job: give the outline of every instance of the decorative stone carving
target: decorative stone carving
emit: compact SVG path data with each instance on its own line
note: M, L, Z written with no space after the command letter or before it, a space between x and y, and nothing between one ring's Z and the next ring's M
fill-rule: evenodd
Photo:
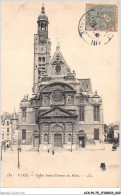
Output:
M60 126L54 126L52 130L52 131L57 132L62 132L63 130L64 129Z
M55 90L54 92L53 90L52 97L52 101L58 103L58 102L62 102L64 98L63 93L63 92L59 90Z
M82 97L80 98L79 99L79 104L85 103L84 102L84 98Z

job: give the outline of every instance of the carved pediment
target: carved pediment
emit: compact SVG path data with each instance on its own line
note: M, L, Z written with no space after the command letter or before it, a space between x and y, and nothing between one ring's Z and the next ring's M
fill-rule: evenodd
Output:
M56 117L54 118L61 117L77 117L77 115L66 110L59 107L55 107L51 109L50 110L45 112L45 113L40 114L39 117L41 118L45 117L43 118L50 117Z
M78 105L80 105L87 104L88 100L88 97L86 97L81 94L82 95L78 96L77 103L78 101Z
M89 98L89 102L92 104L102 104L102 99L100 98Z

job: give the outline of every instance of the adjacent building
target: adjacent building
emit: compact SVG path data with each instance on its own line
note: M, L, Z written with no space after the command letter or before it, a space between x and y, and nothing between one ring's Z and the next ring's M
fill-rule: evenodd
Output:
M13 115L7 113L6 115L6 113L4 114L3 115L1 119L1 143L3 146L7 146L8 144L8 146L12 145L17 144L18 140L18 119L16 114L15 111Z
M76 73L71 71L62 54L58 45L54 55L51 59L51 43L48 37L48 32L49 22L48 18L45 13L45 8L42 6L41 13L38 17L37 24L38 31L34 36L34 57L33 80L33 97L28 99L28 95L23 98L20 103L19 120L19 138L20 144L25 145L30 145L44 149L45 148L62 147L68 150L71 146L74 149L82 147L93 146L99 143L103 143L104 137L103 107L102 102L102 98L96 93L98 92L93 93L90 80L89 78L85 79L80 79L76 78Z

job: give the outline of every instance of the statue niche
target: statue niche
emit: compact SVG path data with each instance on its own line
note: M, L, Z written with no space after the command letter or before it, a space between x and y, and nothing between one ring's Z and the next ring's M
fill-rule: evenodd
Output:
M45 106L49 106L49 102L48 97L44 96L43 99L43 104L42 102L43 106L47 107Z

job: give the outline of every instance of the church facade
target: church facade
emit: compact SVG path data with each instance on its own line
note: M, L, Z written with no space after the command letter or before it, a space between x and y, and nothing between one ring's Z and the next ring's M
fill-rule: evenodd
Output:
M19 120L19 143L23 145L31 145L35 147L39 147L43 149L50 148L57 148L61 147L67 149L73 148L74 149L103 143L104 126L103 119L103 110L102 101L101 97L96 93L98 92L93 93L91 86L90 79L77 79L74 71L72 72L62 55L58 46L52 59L51 58L51 43L48 37L48 29L49 23L48 18L45 14L45 9L43 6L41 9L41 13L38 18L37 24L38 28L38 32L34 36L34 53L33 86L33 97L29 99L27 95L22 99L20 103Z

